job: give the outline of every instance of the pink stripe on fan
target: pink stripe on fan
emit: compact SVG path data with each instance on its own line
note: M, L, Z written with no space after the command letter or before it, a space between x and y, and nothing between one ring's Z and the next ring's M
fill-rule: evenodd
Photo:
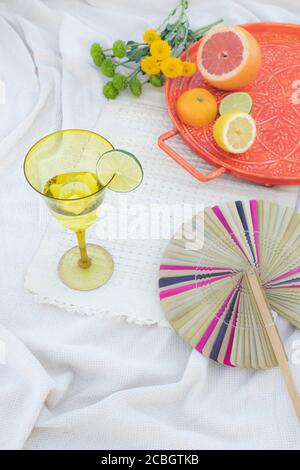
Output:
M266 284L268 285L272 283L277 281L294 274L300 273L300 266L294 268L287 272L273 279Z
M232 350L234 335L237 321L238 315L238 310L240 298L240 292L238 295L237 302L234 315L234 318L231 329L230 336L226 353L224 359L224 364L229 366L231 367L235 367L234 363L233 365L230 359Z
M196 270L197 268L197 266L192 266L174 265L160 265L160 270Z
M259 231L258 222L258 214L257 201L255 200L250 200L250 208L254 233L254 238L256 250L257 258L257 266L259 266L260 262L259 248L259 244L258 229Z
M206 343L213 332L217 324L224 312L228 304L234 293L236 289L235 287L230 293L225 300L223 304L212 321L211 322L206 331L197 345L195 349L199 351L201 353Z
M228 271L235 271L231 268L219 267L210 267L204 266L206 267L200 266L193 266L175 265L160 265L160 270L197 270L210 271L208 270L221 271L225 270Z
M229 275L223 275L215 278L202 281L187 285L165 290L160 292L160 299L162 299L188 291L208 284L213 283L222 279L229 277Z
M245 253L238 240L232 230L226 219L218 206L214 206L212 209L217 217L225 228L228 233L229 233L231 238L237 245L243 253L245 256Z
M272 290L277 289L295 288L300 288L300 285L294 284L284 284L286 285L272 286Z

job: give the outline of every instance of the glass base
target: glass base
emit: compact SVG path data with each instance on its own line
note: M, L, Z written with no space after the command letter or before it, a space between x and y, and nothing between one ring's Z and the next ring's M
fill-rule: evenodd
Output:
M63 283L69 287L76 290L84 291L96 289L106 283L112 275L114 267L113 259L109 252L99 245L91 244L87 244L87 252L92 264L87 268L83 268L79 267L80 255L79 247L73 247L63 255L59 263L58 268L59 276Z

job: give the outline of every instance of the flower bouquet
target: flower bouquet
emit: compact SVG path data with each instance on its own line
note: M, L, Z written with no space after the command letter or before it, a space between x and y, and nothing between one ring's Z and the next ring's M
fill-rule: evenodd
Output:
M134 96L140 96L144 85L148 83L156 87L161 87L164 83L165 77L172 78L183 76L192 76L196 70L196 65L188 60L188 47L199 39L214 26L224 20L220 19L196 30L191 30L187 14L188 0L181 0L177 7L173 10L158 28L146 30L143 35L143 42L116 40L110 49L105 49L98 43L92 44L90 51L94 63L100 70L103 75L111 79L103 87L103 92L106 98L115 99L121 91L128 87ZM184 51L186 51L184 60L177 57Z

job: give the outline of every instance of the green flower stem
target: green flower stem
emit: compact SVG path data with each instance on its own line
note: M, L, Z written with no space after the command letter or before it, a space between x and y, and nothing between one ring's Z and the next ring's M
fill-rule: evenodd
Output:
M140 66L136 68L127 78L129 80L133 78L139 73L141 69Z
M185 21L189 22L188 21L185 11L187 7L186 2L185 0L181 0L180 4L178 4L176 8L172 11L160 26L159 25L158 31L161 31L166 22L172 18L177 14L179 9L180 9L180 13L176 21L171 25L170 24L171 28L170 32L174 30L180 22L182 22L183 17L185 17Z
M113 58L113 56L112 52L106 52L110 50L103 50L103 52L104 52L106 57L109 58Z
M123 66L129 62L131 62L131 60L129 59L123 62L117 63L116 62L116 67Z
M177 21L170 25L170 28L166 36L164 37L167 38L171 32L173 32L174 29L177 29L179 24L180 24L180 20Z
M186 21L187 20L186 11L186 6L184 1L181 1L181 9L179 17L177 21L177 23L179 22L183 22L182 21L184 17Z
M189 48L187 43L186 42L185 55L185 60L188 61L189 59Z
M165 25L171 18L175 16L178 11L179 8L183 9L185 4L185 0L181 0L180 4L178 4L174 10L169 14L157 29L158 31L162 30L162 29Z
M187 62L189 58L188 45L188 32L189 30L187 26L186 29L184 39L183 41L185 45L185 59Z
M204 34L210 29L214 26L219 24L224 21L222 18L208 25L202 27L198 29L193 31L193 34L197 35L201 34L202 35Z
M125 68L126 68L132 71L133 70L133 66L131 65L129 65L125 62L121 63L123 64L119 64L121 65ZM131 62L132 64L132 61L128 61Z
M132 43L128 45L126 45L126 48L130 48L142 46L146 46L148 44L144 42L142 43L135 42L133 43ZM114 50L111 48L106 48L108 49L103 49L103 52L108 52Z
M138 47L141 46L147 46L148 44L144 42L145 43L141 43L136 42L132 43L126 46L126 47L130 47L130 48L138 46Z

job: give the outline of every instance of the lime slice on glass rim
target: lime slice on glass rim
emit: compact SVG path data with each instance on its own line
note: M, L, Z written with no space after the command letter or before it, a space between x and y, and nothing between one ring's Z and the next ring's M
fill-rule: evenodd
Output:
M130 192L137 188L141 183L143 179L143 170L141 165L137 158L132 154L124 150L118 149L112 149L102 154L97 163L97 174L100 184L116 192Z
M250 113L252 106L252 98L248 93L244 92L236 92L228 95L223 98L220 104L219 111L220 115L223 115L227 113L237 111L241 112Z

